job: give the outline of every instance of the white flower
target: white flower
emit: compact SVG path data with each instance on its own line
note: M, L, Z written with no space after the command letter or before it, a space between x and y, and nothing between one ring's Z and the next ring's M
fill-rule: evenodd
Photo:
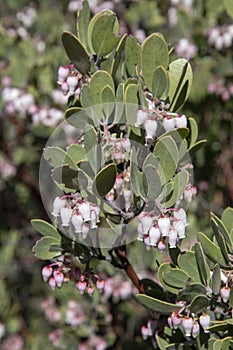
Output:
M210 321L210 316L206 314L204 314L200 316L199 319L200 324L202 327L205 333L209 333L210 332L206 329L210 326L211 319Z
M177 231L178 235L179 238L181 239L186 237L185 232L185 225L183 221L181 220L177 220L173 222L173 228Z
M172 117L165 117L163 121L163 126L166 131L174 130L175 128L175 119Z
M82 235L83 239L86 239L87 237L87 235L90 229L90 227L88 223L84 223L82 227Z
M148 117L148 113L147 112L142 110L138 110L137 113L137 119L135 125L136 126L140 126L144 124Z
M184 329L186 337L187 336L191 336L192 328L193 330L194 321L192 317L187 317L187 316L183 318L182 321L182 325Z
M176 248L177 239L178 235L176 230L174 229L172 229L169 231L168 240L170 248Z
M171 226L170 223L170 219L166 217L160 217L158 221L158 226L162 234L162 236L167 236L169 234L170 226Z
M192 331L192 337L195 338L197 337L200 331L200 327L198 322L196 321L194 321L194 323Z
M76 212L73 216L72 214L71 222L75 230L75 233L80 233L82 232L83 218L81 214L77 213Z
M77 76L69 76L66 81L68 85L69 89L70 94L71 93L74 93L78 84L78 80Z
M141 219L141 220L143 231L144 234L148 233L149 229L151 228L153 224L153 220L151 216L149 214L145 214Z
M62 207L64 208L61 208L60 212L61 222L62 220L62 225L63 227L67 227L69 226L72 215L72 209L67 207Z
M83 216L84 222L90 221L91 219L91 209L90 205L86 202L82 202L78 207L79 213Z
M144 127L146 131L146 138L154 138L156 134L157 128L157 123L156 121L151 119L147 119L144 124Z
M58 70L58 83L63 84L61 83L65 82L69 74L69 70L70 71L68 67L62 66L60 66Z
M149 231L149 244L153 246L156 246L160 238L161 234L160 229L158 227L152 226Z
M56 217L58 217L60 213L60 211L66 204L66 199L63 199L59 197L56 197L53 203L53 208L52 215Z
M177 115L179 116L175 117L175 124L177 128L186 128L187 126L187 117L184 115Z

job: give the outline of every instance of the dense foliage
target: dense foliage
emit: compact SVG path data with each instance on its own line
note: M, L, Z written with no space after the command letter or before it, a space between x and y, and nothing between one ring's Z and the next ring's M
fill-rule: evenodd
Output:
M232 75L232 9L229 1L221 2L184 1L124 1L102 2L90 1L90 14L87 2L76 1L51 3L51 7L44 1L32 3L29 7L21 0L21 8L12 1L0 5L3 18L1 29L2 45L0 49L2 82L1 147L0 164L1 182L0 321L1 349L58 348L62 349L149 348L172 348L171 342L183 343L184 348L203 349L231 348L232 324L232 209L222 209L232 204L232 140L231 129L233 84ZM44 150L44 156L53 168L53 179L63 193L58 195L52 211L52 202L42 205L38 182L39 164L47 139L64 119L64 112L68 122L85 131L85 137L74 144L70 140L69 128L64 130L69 142L63 150L51 144ZM97 225L102 232L100 243L91 241ZM41 265L31 252L32 245L37 257L48 260ZM131 234L127 250L121 239ZM187 216L188 226L182 210L188 205ZM45 236L37 242L36 230ZM54 291L41 281L41 267L43 277ZM75 28L76 10L81 10ZM98 103L102 103L104 108L91 108ZM123 225L127 227L127 233L118 230ZM33 228L29 225L30 218L41 218L32 222ZM201 138L207 139L207 144L201 148L202 143ZM56 228L41 219L54 222ZM126 103L125 113L122 113L122 103ZM104 160L98 164L100 152ZM49 188L51 198L56 193ZM153 312L148 313L140 303ZM194 167L194 181L192 177L192 163ZM209 210L213 212L209 224ZM103 235L107 230L108 242ZM156 199L156 211L152 204Z

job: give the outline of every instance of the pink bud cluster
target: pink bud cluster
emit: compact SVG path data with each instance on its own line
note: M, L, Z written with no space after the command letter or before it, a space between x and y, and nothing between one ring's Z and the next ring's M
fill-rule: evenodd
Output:
M185 58L188 60L196 56L198 51L198 50L197 46L192 43L186 38L181 38L175 47L175 51L178 56L184 58Z
M183 208L178 208L180 209L175 209L163 215L158 216L155 212L142 212L138 217L139 221L138 230L138 240L143 242L148 246L152 246L156 247L161 252L165 251L168 242L170 248L176 248L178 241L186 237L185 233L185 229L187 225L187 220L186 213Z
M208 328L210 325L211 320L209 315L204 313L199 317L198 318L194 318L193 316L189 314L189 311L186 315L182 315L178 312L173 312L168 318L167 320L168 324L171 329L176 329L180 326L182 326L185 336L190 337L196 338L198 335L200 331L200 326L202 327L205 333L209 333Z
M216 50L221 51L223 50L231 47L233 42L233 26L232 24L230 25L226 25L212 28L207 30L206 34L207 34L208 39L208 43L213 46L214 46Z
M70 96L74 96L73 95L77 98L79 98L83 81L83 77L82 76L77 70L74 66L73 64L70 64L66 66L60 66L58 70L58 80L57 82L60 86L61 90L66 97L66 95Z
M55 290L56 287L61 288L64 282L68 281L70 279L66 278L65 279L65 274L63 268L63 264L61 263L53 263L49 265L43 267L42 271L42 275L44 282L48 282L48 283L52 290Z
M114 159L117 164L123 163L124 161L129 159L129 155L131 148L131 143L128 137L117 138L113 135L111 135L108 133L102 137L102 143L104 144L104 148L105 158L108 159Z
M99 276L91 274L85 274L85 273L81 275L79 279L76 283L76 287L82 296L83 295L85 291L89 296L92 296L93 295L95 290L94 286L101 292L103 292L105 285L105 283Z
M175 113L164 113L164 118L162 122L163 128L164 126L165 131L170 131L179 128L186 128L187 126L187 118L183 113L182 115Z
M99 206L84 199L77 193L76 194L66 195L60 197L56 197L53 203L53 208L52 215L57 218L60 218L61 226L64 228L72 227L75 233L81 234L83 239L87 239L86 238L90 230L98 228L100 210Z
M136 127L140 127L143 126L145 130L146 134L146 140L149 139L153 139L156 137L156 133L158 125L157 121L156 120L156 115L152 112L154 111L146 110L138 110L137 112L137 116L135 125Z
M229 82L229 83L226 82L222 79L217 79L217 80L209 84L208 88L208 92L211 94L213 94L220 97L223 100L221 101L226 101L230 100L233 96L233 83Z

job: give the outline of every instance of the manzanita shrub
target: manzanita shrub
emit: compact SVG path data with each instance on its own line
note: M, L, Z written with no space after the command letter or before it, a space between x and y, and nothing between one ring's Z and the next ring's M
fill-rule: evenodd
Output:
M227 208L219 219L213 212L210 221L211 230L206 233L198 232L187 237L186 229L188 225L187 209L194 195L192 154L202 146L205 140L198 140L198 128L195 119L179 112L190 94L192 83L192 69L186 58L172 59L172 49L160 33L150 34L140 45L136 37L118 34L118 21L115 13L109 10L102 10L91 18L88 2L84 0L82 9L78 12L77 35L66 31L62 33L62 43L67 56L67 65L58 68L58 83L63 93L69 96L68 107L65 113L65 121L51 137L44 152L40 170L40 182L42 199L53 224L39 219L32 220L32 227L44 236L32 247L35 255L46 262L42 270L43 279L54 289L69 283L82 294L94 295L96 289L103 292L105 283L95 270L96 262L104 261L124 271L137 289L136 300L152 312L147 324L141 330L143 339L151 338L152 344L159 349L232 349L233 323L232 313L233 301L232 275L233 263L233 208ZM164 255L163 263L158 263L157 277L140 279L128 258L128 243L138 240L149 249L156 249Z

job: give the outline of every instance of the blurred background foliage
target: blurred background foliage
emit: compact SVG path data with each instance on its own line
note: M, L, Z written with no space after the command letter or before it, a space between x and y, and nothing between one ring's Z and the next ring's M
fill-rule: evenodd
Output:
M0 29L0 73L1 77L0 183L0 348L4 350L37 349L103 349L107 348L120 349L151 349L151 342L142 342L140 328L149 314L130 297L134 291L130 285L125 286L127 294L120 287L126 277L102 263L96 267L101 276L112 280L110 295L96 293L94 297L80 296L73 286L68 285L53 293L41 280L41 263L31 254L31 248L38 237L29 224L30 219L35 217L47 219L40 197L38 182L39 164L43 148L48 137L62 120L67 100L57 88L57 68L68 63L59 37L63 30L76 31L76 13L82 6L82 0L45 1L3 0L0 5L1 20ZM191 96L182 111L189 117L195 117L199 125L200 137L208 140L207 145L194 156L195 182L199 192L189 211L190 232L208 229L209 210L220 215L224 207L233 205L233 171L232 167L233 151L232 115L233 109L233 33L231 1L197 0L161 0L125 1L121 0L107 1L90 0L90 6L93 14L104 8L108 8L116 12L119 19L121 35L126 32L137 36L140 42L152 32L160 32L164 34L173 52L174 57L184 57L190 60L194 73L194 82ZM130 248L130 258L135 269L143 276L155 277L156 265L155 259L162 260L162 256L154 252L145 252L145 246L134 242ZM82 318L74 324L66 317L70 308Z

